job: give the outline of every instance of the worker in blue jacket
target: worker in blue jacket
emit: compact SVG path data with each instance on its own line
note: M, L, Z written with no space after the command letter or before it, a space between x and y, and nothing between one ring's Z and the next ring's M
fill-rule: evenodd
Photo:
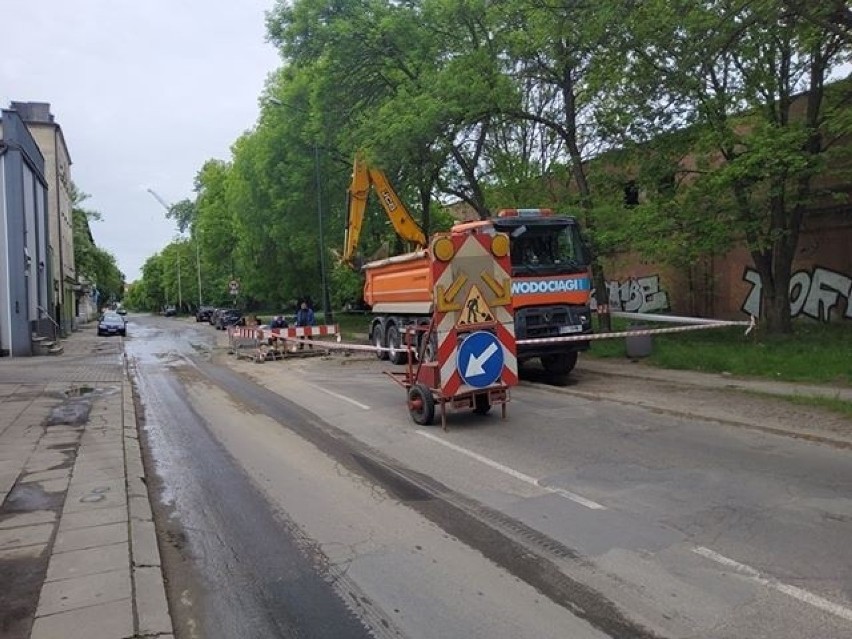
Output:
M306 327L315 325L315 316L313 310L303 300L296 315L295 322L295 327ZM304 343L300 343L299 350L303 350L304 346ZM302 335L301 340L306 339ZM312 343L309 348L313 349Z

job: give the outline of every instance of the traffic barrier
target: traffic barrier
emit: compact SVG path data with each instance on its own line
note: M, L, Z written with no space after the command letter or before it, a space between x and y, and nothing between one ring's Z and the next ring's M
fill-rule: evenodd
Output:
M622 312L611 313L615 316L652 321L665 321L680 323L693 322L688 325L667 328L645 329L530 339L516 339L517 345L527 345L622 338L645 335L669 334L731 326L746 327L744 334L749 335L756 326L756 319L733 321L709 319ZM318 346L330 350L365 352L373 353L380 352L389 352L391 348L365 344L343 343L337 326L330 325L321 327L297 327L277 329L271 329L267 327L251 328L237 328L241 335L252 335L259 340L256 334L258 330L267 336L271 335L284 339L306 336L305 340L300 340L299 344ZM298 331L312 331L315 336L336 336L336 342L323 341L308 338L308 333Z
M247 356L259 362L283 358L288 353L286 345L287 340L298 340L298 345L318 345L327 347L330 342L324 341L320 342L309 338L330 337L335 337L340 340L339 329L338 325L329 325L298 327L270 328L267 324L255 327L229 327L229 345L232 352L238 357ZM289 353L295 353L298 347L296 343L292 343Z
M339 340L339 329L338 325L322 325L318 326L293 327L279 328L270 328L265 326L260 328L274 336L285 339L290 338L295 338L321 336L337 336Z
M227 326L229 346L229 350L238 357L255 357L254 353L258 347L260 338L258 334L258 329L255 327ZM250 353L247 356L246 352Z

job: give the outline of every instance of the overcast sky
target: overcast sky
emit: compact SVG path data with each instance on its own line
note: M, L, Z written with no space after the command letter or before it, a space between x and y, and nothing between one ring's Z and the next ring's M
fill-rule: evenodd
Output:
M103 221L91 223L96 244L114 254L128 281L139 278L144 260L165 247L177 235L174 222L165 218L165 212L146 190L149 186L170 203L192 196L193 179L205 160L213 157L227 160L231 143L256 122L259 96L269 73L280 65L276 50L265 41L264 13L275 0L43 0L36 2L12 2L2 10L2 53L0 57L0 104L7 109L11 100L48 102L62 129L72 158L71 176L80 189L91 195L85 206L102 212Z

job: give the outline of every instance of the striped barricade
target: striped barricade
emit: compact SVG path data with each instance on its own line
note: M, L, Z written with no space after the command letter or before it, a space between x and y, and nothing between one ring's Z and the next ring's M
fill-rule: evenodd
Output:
M244 356L256 358L256 352L262 338L262 329L258 327L251 327L229 326L228 329L229 350L238 357ZM245 353L249 350L249 354Z
M321 338L334 337L340 342L339 325L329 325L277 328L261 327L262 331L259 341L259 362L271 359L276 359L299 352L306 354L323 352L327 350L328 342L320 341ZM310 350L319 345L319 350ZM308 351L303 351L307 345Z

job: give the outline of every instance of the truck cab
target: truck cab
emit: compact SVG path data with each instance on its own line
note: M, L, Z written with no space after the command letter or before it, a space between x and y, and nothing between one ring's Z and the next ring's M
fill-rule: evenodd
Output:
M520 340L588 334L592 332L590 301L591 287L590 254L582 238L577 220L569 216L558 216L548 209L510 209L501 211L491 221L495 230L509 235L512 267L512 296L515 318L516 339ZM531 345L518 344L518 360L522 361L539 357L545 370L554 375L563 375L573 369L577 359L577 352L589 349L590 341L583 340Z

